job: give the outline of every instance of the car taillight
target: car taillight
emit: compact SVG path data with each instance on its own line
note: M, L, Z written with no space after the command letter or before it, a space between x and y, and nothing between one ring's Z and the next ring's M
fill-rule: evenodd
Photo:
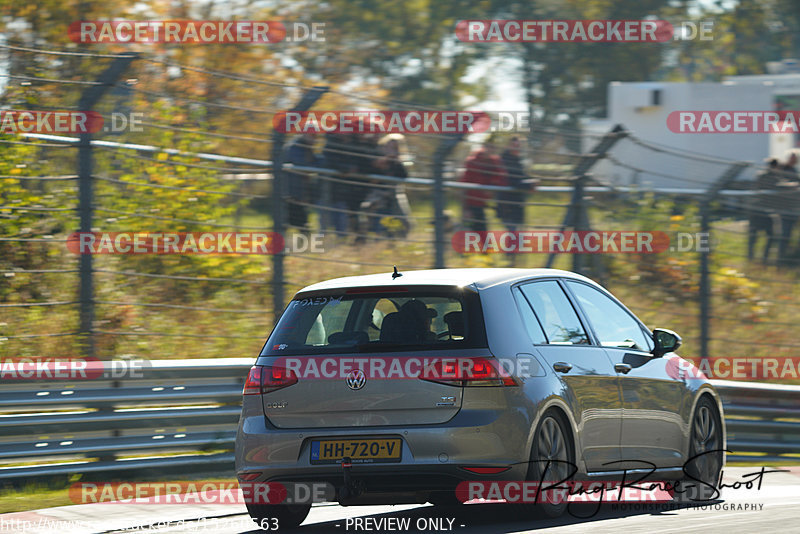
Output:
M261 385L262 367L258 366L253 366L250 370L244 385L243 391L243 395L248 395L261 394Z
M262 394L293 385L299 381L297 377L292 371L282 367L272 366L253 366L250 371L244 385L243 391L243 395L247 395Z
M423 380L457 386L518 386L516 380L504 369L497 360L490 358L475 357L471 358L462 358L442 359L427 367L419 377Z

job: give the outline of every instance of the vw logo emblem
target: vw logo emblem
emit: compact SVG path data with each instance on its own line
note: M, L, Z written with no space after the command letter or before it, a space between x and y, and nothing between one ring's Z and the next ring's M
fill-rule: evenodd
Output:
M350 372L346 378L346 383L349 388L353 390L358 390L364 387L366 380L366 376L362 370L358 369Z

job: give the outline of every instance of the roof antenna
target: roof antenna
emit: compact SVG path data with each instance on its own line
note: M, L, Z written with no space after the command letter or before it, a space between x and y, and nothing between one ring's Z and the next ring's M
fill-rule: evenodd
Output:
M396 265L394 267L394 271L392 275L392 278L393 280L404 275L398 272Z

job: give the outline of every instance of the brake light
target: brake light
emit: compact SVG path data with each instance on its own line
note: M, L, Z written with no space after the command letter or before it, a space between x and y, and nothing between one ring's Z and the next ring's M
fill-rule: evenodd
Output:
M290 386L298 382L298 378L292 371L282 367L274 366L253 366L250 371L244 385L243 391L243 395L251 395L268 393L275 390Z
M405 287L399 286L367 286L363 287L359 287L347 289L345 292L347 294L361 294L384 293L391 293L406 292L409 290Z
M294 372L283 367L273 366L264 366L262 373L262 393L267 393L279 389L290 386L297 383L298 379Z
M517 382L494 358L474 357L472 358L463 358L441 359L425 369L420 378L424 380L448 385L461 386L518 386Z

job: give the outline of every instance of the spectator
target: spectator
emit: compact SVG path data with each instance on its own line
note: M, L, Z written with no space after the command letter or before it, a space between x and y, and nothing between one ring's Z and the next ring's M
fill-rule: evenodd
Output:
M798 202L798 195L800 192L800 182L798 182L798 172L796 168L798 160L797 152L791 149L786 156L786 162L779 169L783 179L777 183L777 188L784 191L779 197L781 200L779 207L781 226L781 234L779 244L779 261L784 263L788 260L788 256L791 233L798 219L800 212L800 202Z
M521 190L526 188L526 176L520 153L521 143L519 137L515 136L510 139L507 149L502 153L502 161L507 179L507 184L517 191L503 192L498 193L498 216L503 222L509 231L515 231L524 224L525 198Z
M370 134L354 134L351 138L351 162L352 168L351 175L348 179L353 181L347 202L348 209L351 213L349 217L349 226L353 232L358 232L355 239L356 244L362 243L366 240L365 230L360 223L363 218L362 207L370 192L375 188L370 187L371 181L363 176L378 173L375 162L379 155L376 135Z
M753 204L749 212L748 231L748 259L752 261L759 232L764 232L767 238L764 248L762 259L765 264L768 260L770 250L775 243L774 221L773 219L776 196L774 192L765 193L762 191L771 191L776 189L779 179L778 169L779 163L777 158L768 158L768 167L760 172L756 179L755 188L762 192L753 198Z
M342 236L346 234L348 229L348 199L351 195L352 186L348 183L339 182L326 179L322 185L323 197L327 199L327 210L328 215L325 219L325 224L331 224L338 235ZM349 136L342 134L330 134L327 138L323 153L326 167L339 172L339 178L347 179L348 175L355 171L351 159L351 145Z
M465 169L460 181L466 183L501 186L507 184L506 178L501 159L496 155L494 145L488 141L466 159ZM492 198L492 192L478 188L466 190L463 197L463 218L465 226L470 230L482 232L487 231L486 213L487 201Z
M307 204L314 204L317 200L312 193L311 180L307 172L303 172L287 170L285 174L288 184L288 224L301 230L309 230L308 219L309 212ZM320 166L320 159L314 152L315 133L307 132L295 137L285 148L285 163L301 166Z
M411 226L411 219L410 207L403 184L393 185L381 182L378 187L373 188L368 194L361 206L362 212L367 212L374 215L364 215L362 229L380 233L391 234L395 233L391 223L388 227L381 223L388 218L397 217L401 226L397 233L403 237L407 236ZM404 140L403 134L390 134L381 138L378 143L382 155L374 161L375 173L405 179L408 175L404 164L400 157Z
M375 173L373 160L377 157L377 149L375 141L371 137L358 134L333 134L328 137L324 151L327 166L339 173L336 180L331 181L331 206L330 210L337 234L342 235L349 233L356 233L358 229L358 221L357 214L363 201L366 197L369 189L365 179L361 175ZM358 235L356 242L362 241Z

